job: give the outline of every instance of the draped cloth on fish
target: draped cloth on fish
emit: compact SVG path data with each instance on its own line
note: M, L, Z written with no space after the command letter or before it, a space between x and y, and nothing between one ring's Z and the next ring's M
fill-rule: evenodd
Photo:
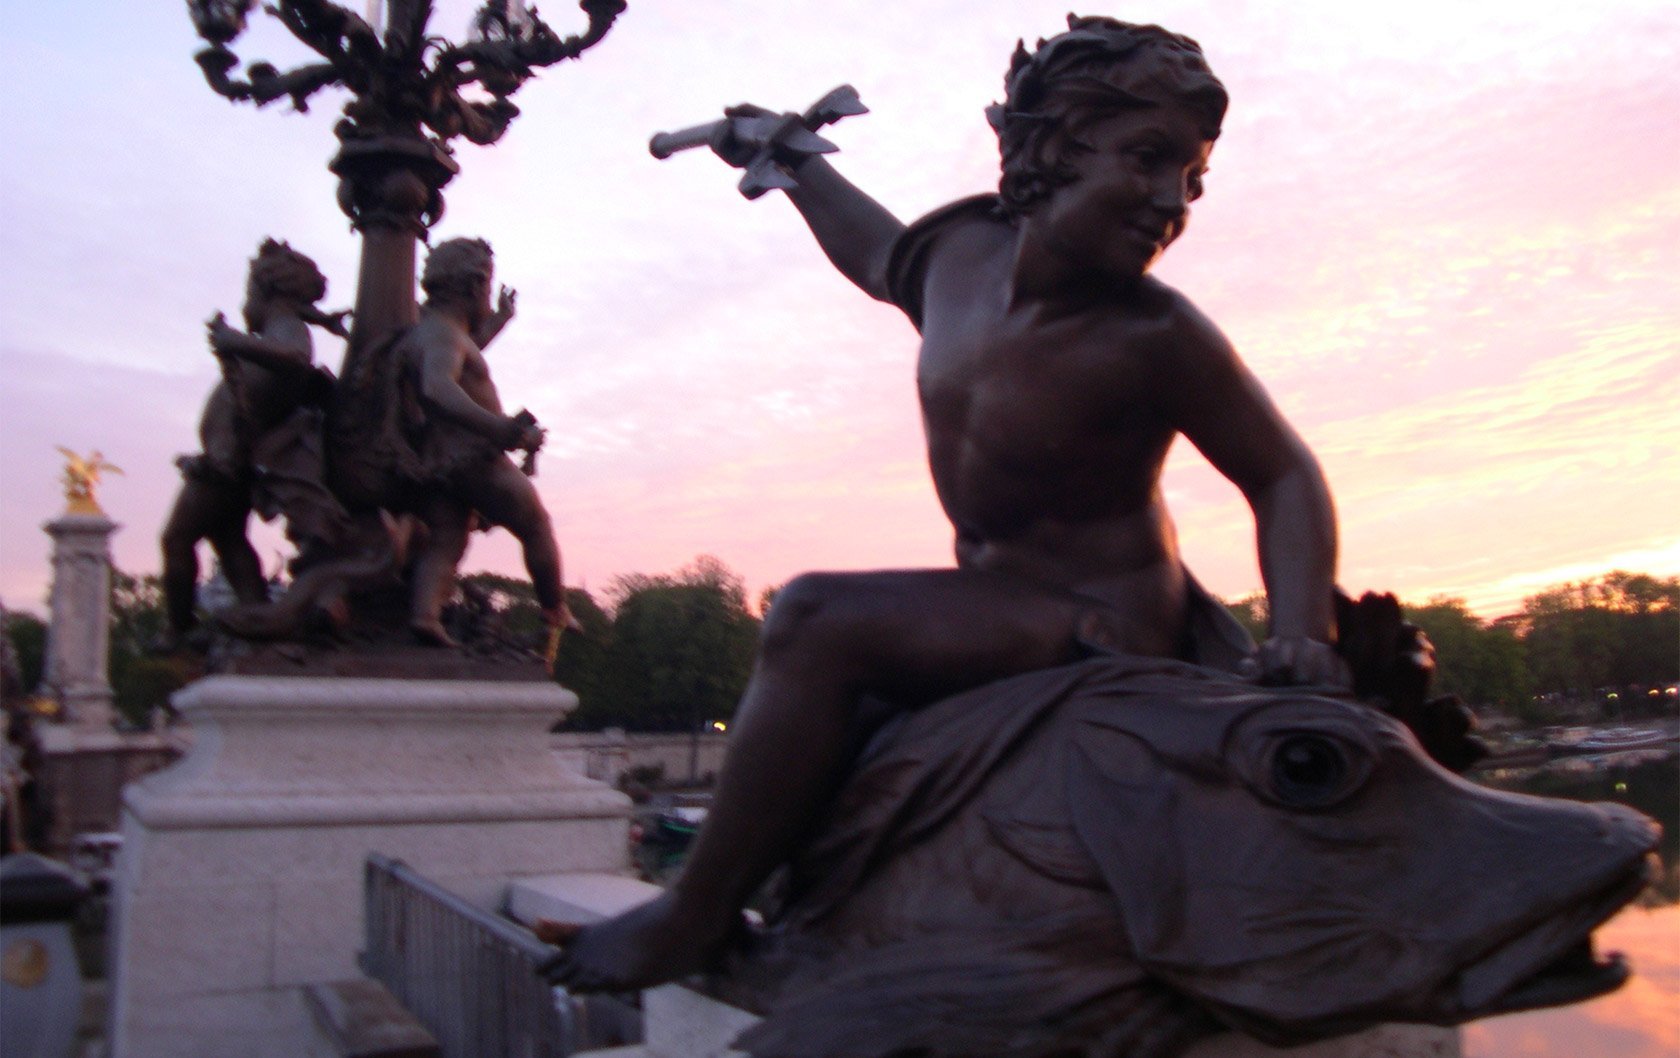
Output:
M1086 796L1079 787L1104 780L1084 759L1082 723L1057 723L1071 738L1040 738L1047 723L1070 710L1126 709L1133 695L1246 689L1219 672L1161 659L1105 657L1001 681L904 716L877 734L837 799L827 823L791 868L788 898L772 925L795 965L763 1023L743 1035L737 1046L777 1058L857 1058L893 1055L1168 1055L1218 1026L1201 1008L1148 978L1133 958L1120 911L1095 858L1079 837L1078 814L1101 813L1105 796Z
M1231 1027L1277 1046L1336 1036L1388 1021L1445 1024L1599 996L1626 980L1626 966L1593 953L1590 933L1651 883L1660 827L1623 805L1530 797L1481 788L1440 763L1467 760L1464 728L1436 731L1434 700L1358 699L1336 688L1260 687L1208 663L1243 655L1243 637L1218 620L1217 604L1195 589L1185 661L1104 654L990 684L895 717L873 733L821 822L793 860L769 928L732 973L766 1016L736 1044L759 1058L1176 1058L1196 1037ZM1343 643L1374 639L1358 618L1389 611L1375 626L1374 669L1406 669L1427 646L1405 628L1394 599L1344 605ZM1420 726L1438 751L1434 760L1416 735Z

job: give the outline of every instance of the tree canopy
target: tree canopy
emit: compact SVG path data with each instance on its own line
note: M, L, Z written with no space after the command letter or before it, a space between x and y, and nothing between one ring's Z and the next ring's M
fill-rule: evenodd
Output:
M1420 627L1436 648L1437 674L1433 689L1438 693L1457 695L1466 702L1478 705L1493 705L1524 716L1531 712L1532 679L1525 664L1522 643L1509 627L1487 623L1470 612L1462 599L1435 597L1422 606L1404 606L1405 618Z
M1436 691L1457 695L1476 707L1494 706L1534 724L1560 718L1574 706L1616 715L1675 710L1677 700L1666 692L1680 677L1680 579L1617 571L1585 581L1554 586L1526 599L1520 613L1488 622L1471 613L1463 599L1436 597L1421 605L1404 605L1405 616L1423 630L1437 649ZM1258 640L1265 637L1268 617L1265 596L1254 593L1226 606Z
M1664 685L1674 685L1680 650L1680 578L1667 578L1617 571L1595 579L1553 587L1525 600L1521 613L1505 622L1522 641L1526 663L1540 693L1621 701L1621 693L1637 688L1645 698L1663 698ZM1627 702L1615 711L1640 712L1652 702Z
M615 726L644 731L695 731L715 720L729 720L751 672L760 622L748 608L743 580L715 557L703 556L674 574L620 576L608 587L612 622L594 671L587 674L590 687L576 686L582 703L569 726L584 728ZM566 683L568 673L562 668L556 674Z

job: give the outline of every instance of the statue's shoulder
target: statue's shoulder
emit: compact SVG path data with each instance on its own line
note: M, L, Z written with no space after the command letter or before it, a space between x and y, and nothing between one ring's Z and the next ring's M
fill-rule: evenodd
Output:
M440 366L445 362L459 363L464 357L477 348L461 328L439 314L422 310L418 319L397 335L393 353L412 369L425 370L427 365Z
M999 211L999 195L992 193L962 198L932 211L909 225L897 238L890 252L887 269L887 283L891 301L906 313L919 330L922 324L923 292L930 264L942 244L946 244L954 233L980 226L1006 228L1010 226Z

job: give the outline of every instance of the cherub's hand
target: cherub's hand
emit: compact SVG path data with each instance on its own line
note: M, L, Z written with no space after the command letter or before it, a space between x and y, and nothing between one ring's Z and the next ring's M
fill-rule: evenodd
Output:
M1258 677L1261 682L1273 685L1314 685L1352 688L1352 675L1346 663L1331 645L1306 636L1275 636L1269 638L1261 645L1250 674Z
M523 427L515 447L526 452L534 452L540 449L544 444L547 430L533 423Z
M207 336L212 352L219 356L228 355L227 345L240 333L227 323L224 313L218 312L206 322Z
M741 137L738 133L738 122L732 120L721 123L711 142L711 147L718 156L734 168L746 168L764 147L762 142ZM745 103L726 108L724 112L726 119L773 117L775 112L753 104Z
M528 452L534 452L541 448L546 436L546 430L539 426L527 411L507 419L509 431L503 446L505 450L522 450Z
M505 284L500 287L495 313L504 323L512 319L516 312L517 291Z

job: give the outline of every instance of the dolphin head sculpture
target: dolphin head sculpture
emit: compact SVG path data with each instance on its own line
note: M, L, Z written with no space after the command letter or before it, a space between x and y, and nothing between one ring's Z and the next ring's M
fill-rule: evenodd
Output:
M1519 796L1475 786L1434 763L1405 726L1377 709L1329 693L1261 688L1213 671L1156 659L1102 658L1002 682L934 705L880 734L840 796L830 820L797 861L769 951L786 958L764 1022L737 1044L757 1055L802 1056L1118 1054L1168 1058L1209 1032L1236 1027L1272 1044L1300 1043L1391 1021L1454 1024L1486 1015L1585 999L1617 987L1629 973L1622 960L1593 953L1590 932L1648 884L1659 829L1628 807Z
M1628 973L1619 957L1595 958L1589 933L1647 885L1658 831L1646 817L1621 805L1579 803L1493 791L1471 784L1428 759L1405 726L1370 707L1325 697L1235 690L1184 701L1157 694L1134 696L1129 708L1090 710L1080 722L1070 815L1118 903L1131 953L1145 971L1259 1037L1286 1042L1386 1020L1453 1024L1481 1016L1584 999L1617 987Z

